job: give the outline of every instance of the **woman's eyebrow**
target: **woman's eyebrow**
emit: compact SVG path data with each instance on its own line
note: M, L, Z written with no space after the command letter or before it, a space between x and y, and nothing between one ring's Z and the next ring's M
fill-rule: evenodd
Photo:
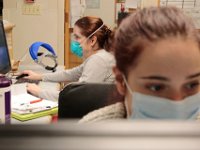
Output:
M200 72L199 72L197 73L196 73L192 75L187 76L186 78L188 79L195 78L200 76Z
M150 80L148 79L155 80L160 80L165 81L169 81L169 79L165 77L159 76L144 76L146 77L141 77L141 79L146 79Z

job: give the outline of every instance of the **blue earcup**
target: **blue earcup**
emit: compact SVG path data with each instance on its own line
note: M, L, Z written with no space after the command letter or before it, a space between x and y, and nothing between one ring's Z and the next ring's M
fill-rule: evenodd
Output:
M57 57L54 50L52 46L46 43L42 42L34 42L29 48L29 52L33 60L37 63L43 66L44 67L46 68L44 69L55 71L55 70L57 66L57 61L56 59ZM44 56L47 57L48 57L54 60L55 64L53 67L46 65L41 62L38 61L38 57L39 53L38 52L40 48L41 47L42 47L49 51L52 54L48 54Z
M52 46L46 43L42 42L35 42L30 46L29 51L31 56L33 60L38 60L38 52L40 47L42 47L46 49L50 52L55 56L56 56L56 55L53 48L52 47Z

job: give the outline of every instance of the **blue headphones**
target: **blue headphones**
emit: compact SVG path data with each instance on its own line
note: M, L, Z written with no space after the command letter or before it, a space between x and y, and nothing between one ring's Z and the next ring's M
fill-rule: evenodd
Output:
M54 50L51 45L48 44L43 42L35 42L29 47L29 51L32 58L36 63L42 66L47 70L52 70L54 73L56 70L56 68L58 64L57 63L56 57L57 59L57 57L54 51ZM38 53L38 51L40 47L42 47L49 51L52 54L46 54L45 57L49 57L50 58L55 62L54 66L51 66L53 67L43 64L42 62L38 60L38 56L42 55L44 53Z

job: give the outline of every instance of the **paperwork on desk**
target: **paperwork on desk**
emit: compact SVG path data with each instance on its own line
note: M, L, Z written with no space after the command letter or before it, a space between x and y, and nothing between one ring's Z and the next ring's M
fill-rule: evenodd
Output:
M58 103L49 100L41 99L32 95L27 93L26 88L26 83L22 83L24 84L20 84L12 85L11 90L12 94L11 101L12 117L17 118L15 119L23 120L23 121L39 117L43 116L57 113L57 109Z
M12 110L12 112L14 112L20 114L25 114L38 112L51 109L55 107L57 107L57 103L55 102L43 99L40 99L27 93L28 94L24 94L16 95L12 96L11 106Z

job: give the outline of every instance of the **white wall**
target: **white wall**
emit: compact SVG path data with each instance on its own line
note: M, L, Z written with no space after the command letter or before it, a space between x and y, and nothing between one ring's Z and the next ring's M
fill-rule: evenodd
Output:
M39 4L41 9L41 14L39 15L23 15L22 12L22 7L24 3L24 0L3 0L4 4L3 15L3 19L7 20L12 23L16 25L13 31L13 41L14 55L14 59L17 60L21 58L28 49L31 44L36 41L43 41L48 43L52 45L55 50L58 57L59 64L64 64L64 0L36 0L35 3ZM28 59L30 63L30 55Z
M114 22L115 18L114 20L115 16L115 0L99 0L100 2L100 8L98 9L88 9L88 7L85 11L84 15L87 16L85 15L97 16L102 18L105 24L112 28L115 26L115 20Z

